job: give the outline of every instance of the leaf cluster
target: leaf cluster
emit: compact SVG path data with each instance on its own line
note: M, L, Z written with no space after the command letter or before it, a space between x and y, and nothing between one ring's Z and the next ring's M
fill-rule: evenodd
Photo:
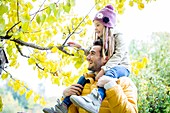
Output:
M131 46L131 54L133 57L133 59L138 59L142 57L143 56L147 56L149 60L148 64L147 64L146 68L143 68L138 75L139 76L134 76L133 72L130 77L132 78L136 85L138 89L138 108L140 113L168 113L170 110L169 108L170 104L170 83L169 85L170 77L170 73L169 54L169 48L170 42L168 39L170 38L170 34L165 32L166 33L161 33L157 32L159 33L153 33L150 39L147 40L147 42L134 43L134 41L130 44Z

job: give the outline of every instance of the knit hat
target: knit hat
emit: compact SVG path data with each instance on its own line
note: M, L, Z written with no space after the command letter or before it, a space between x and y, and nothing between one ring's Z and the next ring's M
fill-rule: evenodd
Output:
M100 21L103 25L109 28L113 28L115 26L116 20L116 13L114 11L114 7L113 9L112 5L108 5L106 6L98 12L95 16L93 21L96 20Z

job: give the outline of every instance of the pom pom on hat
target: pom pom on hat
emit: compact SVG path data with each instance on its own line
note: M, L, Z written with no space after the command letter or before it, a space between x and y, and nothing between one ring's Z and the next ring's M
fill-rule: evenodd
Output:
M115 26L116 22L116 12L115 14L114 9L112 5L108 5L106 6L98 12L95 16L93 21L96 20L100 21L103 25L107 27L112 28Z

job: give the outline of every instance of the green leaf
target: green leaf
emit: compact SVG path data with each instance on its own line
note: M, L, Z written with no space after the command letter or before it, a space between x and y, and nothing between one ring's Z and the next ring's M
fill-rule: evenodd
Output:
M68 13L69 13L71 8L71 4L69 3L67 3L67 4L63 6L64 11Z
M2 15L8 11L8 7L4 5L0 5L0 15Z
M47 19L47 23L48 21L50 25L52 23L55 22L55 20L56 20L54 16L49 16Z
M39 15L36 15L36 21L39 25L40 24L41 20Z
M0 17L0 32L4 30L5 26L5 22L4 18Z
M70 3L72 7L75 6L75 0L70 0Z
M82 65L82 62L78 61L75 63L75 66L77 69L81 67L80 66Z
M56 5L56 4L52 3L54 4L50 4L50 5L51 12L52 10L55 16L57 14Z
M2 112L3 106L2 100L0 95L0 112Z
M51 13L51 8L47 8L46 11L47 15L50 15Z
M21 21L24 22L29 22L31 18L29 14L25 13L27 14L23 14L21 17Z
M46 15L45 14L41 14L43 15L39 18L41 18L41 23L43 24L46 18Z
M27 31L29 24L29 22L23 22L22 25L22 29L23 31Z

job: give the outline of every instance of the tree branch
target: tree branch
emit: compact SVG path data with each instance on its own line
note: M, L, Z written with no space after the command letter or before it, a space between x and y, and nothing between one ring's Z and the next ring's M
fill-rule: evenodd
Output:
M53 48L51 47L42 47L32 43L28 43L18 39L12 39L9 41L13 41L21 45L21 46L25 46L37 49L42 50L49 50Z
M22 21L20 21L18 22L11 27L6 33L6 36L8 36L8 33L17 25Z
M29 47L40 50L50 50L54 47L42 47L32 43L28 43L18 39L12 39L9 41L14 41L16 43L20 44L21 46L25 46ZM71 54L64 50L64 46L57 46L58 49L68 55L73 56L75 55Z
M0 36L1 41L2 40L5 39L9 39L13 36L9 36L8 35L4 36Z
M20 46L16 44L16 47L19 52L21 56L28 58L31 58L28 56L24 55L19 47Z

